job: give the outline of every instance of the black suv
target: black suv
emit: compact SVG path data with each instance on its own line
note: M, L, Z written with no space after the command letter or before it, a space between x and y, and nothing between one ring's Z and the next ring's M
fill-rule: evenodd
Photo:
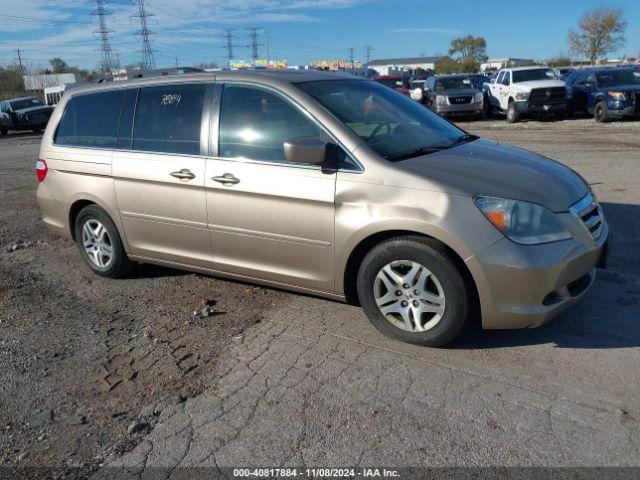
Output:
M53 111L53 107L44 104L38 99L34 97L23 97L2 101L0 104L0 135L6 135L9 130L32 130L38 133L45 128Z

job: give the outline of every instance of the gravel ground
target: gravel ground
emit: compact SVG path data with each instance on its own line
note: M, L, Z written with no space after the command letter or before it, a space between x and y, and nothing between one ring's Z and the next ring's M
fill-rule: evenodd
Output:
M75 477L114 472L99 466L164 467L168 476L179 466L378 466L467 465L640 466L640 387L637 382L640 355L640 250L637 245L640 231L640 122L597 125L590 118L557 122L528 121L512 126L503 121L465 122L460 126L485 137L518 145L562 161L584 175L598 194L616 236L609 269L602 271L590 296L550 324L533 331L475 332L447 350L426 349L387 340L373 329L359 309L334 302L152 266L141 266L132 278L115 281L94 276L84 267L73 245L50 234L40 221L34 195L38 136L14 135L0 139L0 466L46 466ZM208 304L210 316L193 315Z

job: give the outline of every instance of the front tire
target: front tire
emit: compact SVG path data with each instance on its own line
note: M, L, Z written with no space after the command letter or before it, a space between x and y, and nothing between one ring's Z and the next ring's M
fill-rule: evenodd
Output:
M520 114L517 109L514 101L512 101L508 104L507 113L507 121L510 123L517 123L520 119Z
M406 342L431 347L443 346L458 337L467 324L470 311L470 295L466 284L451 255L444 246L435 240L416 236L403 236L383 242L373 248L365 257L358 272L357 286L360 303L372 324L382 333L389 337Z
M119 234L113 222L107 213L96 205L89 205L81 210L76 218L74 228L75 240L82 257L85 262L93 272L101 276L112 278L123 277L131 271L134 265L128 258L125 251Z
M596 105L594 111L594 118L596 122L603 123L607 123L610 119L607 104L603 101L599 101Z

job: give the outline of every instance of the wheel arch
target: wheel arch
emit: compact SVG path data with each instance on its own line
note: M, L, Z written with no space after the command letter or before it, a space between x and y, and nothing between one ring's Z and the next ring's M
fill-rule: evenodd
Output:
M72 199L68 212L68 227L72 240L75 241L75 220L82 209L90 205L95 205L105 211L115 225L124 245L126 246L126 242L120 223L118 215L103 202L99 199L89 194L80 194Z
M360 240L357 244L351 251L346 263L343 274L343 288L345 297L348 303L355 305L359 304L357 292L357 275L361 264L368 252L377 245L393 238L408 236L420 237L435 240L444 247L451 256L456 266L462 275L472 298L472 304L477 313L480 314L480 307L479 294L476 282L471 272L464 261L462 255L440 238L419 231L399 229L390 229L373 233ZM482 315L473 315L479 318Z

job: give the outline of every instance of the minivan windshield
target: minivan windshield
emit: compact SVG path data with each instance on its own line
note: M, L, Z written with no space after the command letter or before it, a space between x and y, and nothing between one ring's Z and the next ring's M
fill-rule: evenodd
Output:
M553 70L549 68L538 68L540 69L516 70L512 71L513 79L513 83L517 83L529 81L548 80L552 80L557 79L557 77Z
M389 161L396 161L439 151L478 138L464 132L420 104L401 94L374 82L359 80L323 80L298 83L297 87L315 99L362 139L371 148Z
M27 98L23 99L15 100L10 102L11 108L15 111L38 106L42 106L43 104L39 99L35 98Z
M617 71L604 71L596 74L598 85L601 87L605 87L627 85L631 85L640 84L640 79L630 70L619 70Z

